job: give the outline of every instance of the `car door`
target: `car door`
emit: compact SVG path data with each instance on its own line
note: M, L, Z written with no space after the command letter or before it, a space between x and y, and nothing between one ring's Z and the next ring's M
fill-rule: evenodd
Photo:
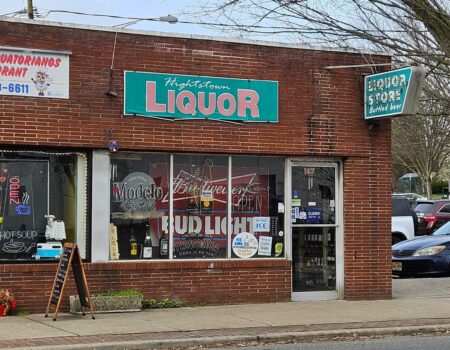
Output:
M440 227L447 222L450 221L450 203L447 203L440 208L436 214L436 222L434 228L436 229Z

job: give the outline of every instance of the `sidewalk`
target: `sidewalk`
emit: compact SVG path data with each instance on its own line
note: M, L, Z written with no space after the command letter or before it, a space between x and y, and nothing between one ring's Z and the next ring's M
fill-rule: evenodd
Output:
M381 301L333 301L235 305L229 306L188 307L179 309L147 310L135 313L95 314L96 319L92 320L89 314L84 317L70 314L60 314L55 322L51 316L45 318L43 314L36 314L25 317L8 317L0 318L0 349L143 349L177 347L183 347L202 344L271 341L292 339L307 340L313 338L329 339L339 336L351 337L356 336L426 333L450 330L450 290L442 288L440 290L432 289L423 296L411 295L399 298L394 293L394 299ZM410 283L406 280L403 284L404 291L412 294ZM433 285L433 280L422 280L423 285Z

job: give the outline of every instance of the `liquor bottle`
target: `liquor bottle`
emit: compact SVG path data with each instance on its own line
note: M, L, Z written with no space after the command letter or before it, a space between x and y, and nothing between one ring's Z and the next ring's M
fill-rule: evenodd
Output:
M199 210L199 208L197 204L195 199L194 198L190 198L187 209L187 212L192 215L194 215L198 214Z
M133 259L137 259L138 257L138 246L137 241L134 235L134 229L131 229L130 232L129 246L129 250L130 258Z
M309 248L307 248L305 254L304 253L304 258L306 261L306 266L309 267L310 267L312 262L311 261L311 254Z
M328 254L327 261L328 261L328 265L334 265L335 261L335 256L333 248L332 250L331 248Z
M146 236L144 241L143 250L143 258L146 259L151 259L152 257L152 243L151 239L150 226L148 225L146 225Z
M159 248L160 258L167 258L169 254L169 240L163 232L161 239L160 237Z

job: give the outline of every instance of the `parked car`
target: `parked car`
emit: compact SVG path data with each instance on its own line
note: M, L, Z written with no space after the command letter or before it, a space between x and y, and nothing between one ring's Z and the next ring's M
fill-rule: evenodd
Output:
M413 239L415 235L417 228L417 217L415 212L412 208L407 198L402 196L392 196L392 212L391 221L392 243L393 244L397 243L404 240Z
M427 198L418 194L414 193L394 193L393 192L392 197L406 197L410 203L413 208L416 206L418 200L426 200Z
M450 200L420 200L414 209L417 214L418 220L418 226L417 235L430 235L437 229L450 220Z
M430 236L424 236L398 243L392 246L392 274L400 276L427 275L449 274L450 270L450 222L447 222L437 230Z

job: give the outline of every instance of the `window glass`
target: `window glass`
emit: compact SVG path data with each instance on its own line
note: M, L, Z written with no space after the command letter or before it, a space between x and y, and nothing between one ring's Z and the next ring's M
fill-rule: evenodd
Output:
M177 259L196 258L227 258L227 199L228 157L212 155L189 155L175 154L174 158L173 173L173 208L174 212L173 257Z
M232 258L255 258L284 257L285 252L284 233L284 159L276 157L263 157L233 156L232 161Z
M413 209L418 213L429 213L433 212L434 206L434 204L432 203L420 203Z
M163 154L118 152L111 154L111 208L110 241L110 259L146 259L169 258L168 233L169 199L169 155Z
M445 205L445 206L441 208L440 212L445 213L450 213L450 205Z
M392 216L410 216L411 214L411 208L409 202L406 198L392 198Z
M296 166L292 168L292 207L291 220L292 224L306 224L310 225L319 224L335 224L335 167L312 167Z
M336 262L335 264L336 250L335 244L336 230L334 227L308 227L293 227L292 248L293 271L292 280L292 288L293 292L302 292L336 290Z
M63 242L74 242L85 248L86 241L85 233L86 225L86 167L87 163L85 154L33 152L20 152L0 151L0 259L9 260L59 261L62 246Z

